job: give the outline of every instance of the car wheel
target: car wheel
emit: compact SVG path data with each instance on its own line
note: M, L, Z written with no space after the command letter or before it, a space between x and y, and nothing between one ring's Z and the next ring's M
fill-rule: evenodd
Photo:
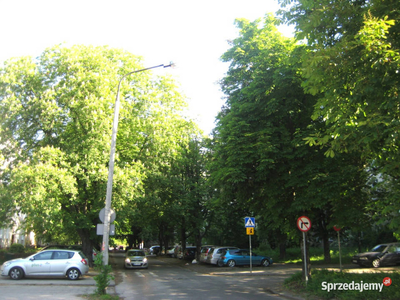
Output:
M23 278L24 274L23 270L21 268L17 267L14 267L10 270L9 274L10 278L15 280L19 280L19 279Z
M264 267L266 267L270 266L270 261L267 259L265 259L261 261L261 265Z
M224 265L224 264L223 260L218 260L217 264L219 267L223 267Z
M227 263L228 266L231 267L235 267L236 266L236 262L233 260L229 260Z
M376 259L372 261L372 265L375 269L376 268L380 267L380 259Z
M67 275L68 279L72 280L76 280L79 279L80 275L80 271L76 268L72 268L67 271Z

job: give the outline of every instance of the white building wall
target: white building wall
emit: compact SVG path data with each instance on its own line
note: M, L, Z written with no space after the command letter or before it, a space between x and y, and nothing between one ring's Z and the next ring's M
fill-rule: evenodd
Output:
M21 245L28 246L35 245L35 236L33 232L26 233L25 230L21 229L20 226L24 219L25 219L25 215L18 215L13 218L14 224L13 228L0 228L0 248L6 248L10 247L13 243L23 244Z

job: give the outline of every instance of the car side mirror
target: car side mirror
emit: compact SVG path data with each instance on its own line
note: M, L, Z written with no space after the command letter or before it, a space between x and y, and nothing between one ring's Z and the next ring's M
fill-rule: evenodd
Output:
M32 257L28 260L33 261L36 259L33 257Z

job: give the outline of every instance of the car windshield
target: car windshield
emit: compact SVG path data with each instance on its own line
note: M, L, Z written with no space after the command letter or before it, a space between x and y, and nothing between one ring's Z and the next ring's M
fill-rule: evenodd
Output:
M128 256L145 256L145 253L142 251L128 251Z
M374 248L372 248L371 252L380 252L384 251L387 246L388 245L379 245L375 246Z

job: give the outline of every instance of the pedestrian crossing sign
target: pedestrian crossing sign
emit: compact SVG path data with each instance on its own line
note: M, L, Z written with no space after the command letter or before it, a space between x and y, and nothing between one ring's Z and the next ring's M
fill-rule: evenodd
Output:
M245 217L245 228L249 228L250 227L254 228L255 226L255 218L253 217Z

